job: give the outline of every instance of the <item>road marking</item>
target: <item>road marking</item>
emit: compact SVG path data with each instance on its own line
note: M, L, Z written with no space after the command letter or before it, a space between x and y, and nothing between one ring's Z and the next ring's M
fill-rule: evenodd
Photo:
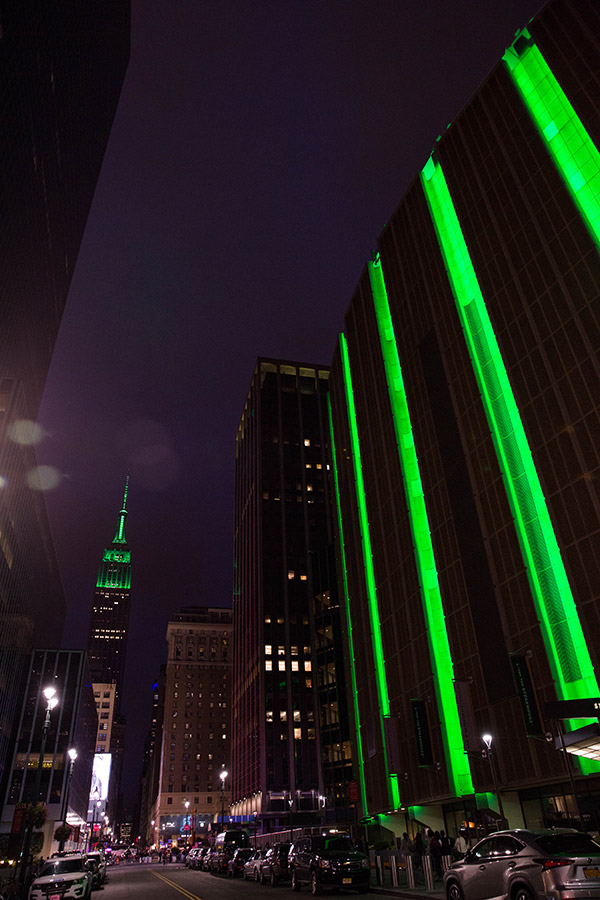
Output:
M199 896L190 892L186 889L181 887L164 876L156 871L152 869L152 874L164 882L178 891L191 900L202 900Z

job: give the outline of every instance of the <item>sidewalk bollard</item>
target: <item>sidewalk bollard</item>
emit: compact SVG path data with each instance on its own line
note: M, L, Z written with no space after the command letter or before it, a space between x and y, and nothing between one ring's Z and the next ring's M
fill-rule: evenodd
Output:
M432 861L430 855L424 855L422 858L422 862L426 888L429 892L434 890L434 878L433 874Z
M407 885L410 889L415 888L415 880L414 861L413 857L407 855L405 858L407 878Z
M377 885L384 885L384 878L383 859L381 855L377 855L376 858L376 871Z
M389 858L390 870L391 874L392 886L398 887L398 872L399 858L394 854L390 854Z
M442 868L442 872L444 872L450 867L452 863L452 859L451 855L443 855L441 858Z

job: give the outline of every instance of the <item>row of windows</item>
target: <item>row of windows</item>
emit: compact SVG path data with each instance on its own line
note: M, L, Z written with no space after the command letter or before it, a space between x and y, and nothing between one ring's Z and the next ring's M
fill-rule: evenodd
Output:
M291 671L295 672L299 671L299 661L295 660L291 660ZM265 662L265 671L273 671L273 661L268 659ZM278 660L278 671L286 671L286 664L285 660ZM312 671L312 665L311 661L307 660L304 663L304 671Z
M274 722L274 715L273 710L266 710L266 722ZM293 721L297 722L301 722L301 714L299 710L293 710ZM279 719L283 722L287 721L287 711L282 709L279 713ZM314 713L312 710L308 710L307 717L309 721L314 720Z
M291 645L290 650L291 656L298 656L299 649L297 645ZM285 647L282 645L278 645L277 652L277 656L285 656ZM272 655L272 644L265 644L265 655ZM303 650L305 656L310 655L311 649L309 645L304 645Z

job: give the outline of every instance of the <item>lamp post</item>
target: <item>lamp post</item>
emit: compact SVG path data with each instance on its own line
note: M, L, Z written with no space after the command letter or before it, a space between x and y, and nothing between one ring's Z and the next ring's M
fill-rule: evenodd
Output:
M63 815L63 828L66 828L67 824L68 805L70 792L71 783L75 761L77 758L77 750L71 747L68 751L70 762L65 791ZM64 847L65 839L59 842L59 851L63 851Z
M481 736L487 750L487 754L490 764L495 793L498 801L499 810L502 820L505 819L501 795L499 790L494 758L493 759L492 748L493 739L491 734L487 733Z
M150 843L152 847L155 843L156 844L154 835L155 835L155 819L151 820L151 834Z
M184 828L185 832L186 840L186 845L190 846L189 845L190 832L189 825L189 812L190 800L185 800L184 804L186 811Z
M47 738L50 726L50 716L51 712L59 702L55 695L57 690L53 687L46 687L42 692L46 702L46 712L42 730L42 735L32 802L32 806L36 805L39 799L43 767ZM22 851L20 873L19 879L21 884L24 884L28 864L31 845L33 829L33 808L26 827L24 843Z
M294 802L293 798L289 798L288 802L290 810L290 841L293 842L293 806Z
M225 809L225 781L229 773L223 768L220 774L221 784L222 813L221 819L222 823L222 830L225 831L224 813Z

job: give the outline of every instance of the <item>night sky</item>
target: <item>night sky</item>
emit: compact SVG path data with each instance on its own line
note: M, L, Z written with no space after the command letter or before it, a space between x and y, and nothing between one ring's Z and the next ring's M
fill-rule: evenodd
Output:
M257 355L328 364L350 297L379 232L428 156L438 134L453 120L503 53L514 32L539 10L540 0L174 0L133 0L131 61L70 292L40 414L47 436L37 452L40 463L57 467L62 478L47 500L68 606L64 647L85 647L95 580L104 546L113 540L126 476L131 475L127 532L133 563L132 609L124 705L128 720L126 800L130 809L136 799L143 740L149 726L151 688L165 656L167 619L186 604L225 606L231 604L235 434Z

